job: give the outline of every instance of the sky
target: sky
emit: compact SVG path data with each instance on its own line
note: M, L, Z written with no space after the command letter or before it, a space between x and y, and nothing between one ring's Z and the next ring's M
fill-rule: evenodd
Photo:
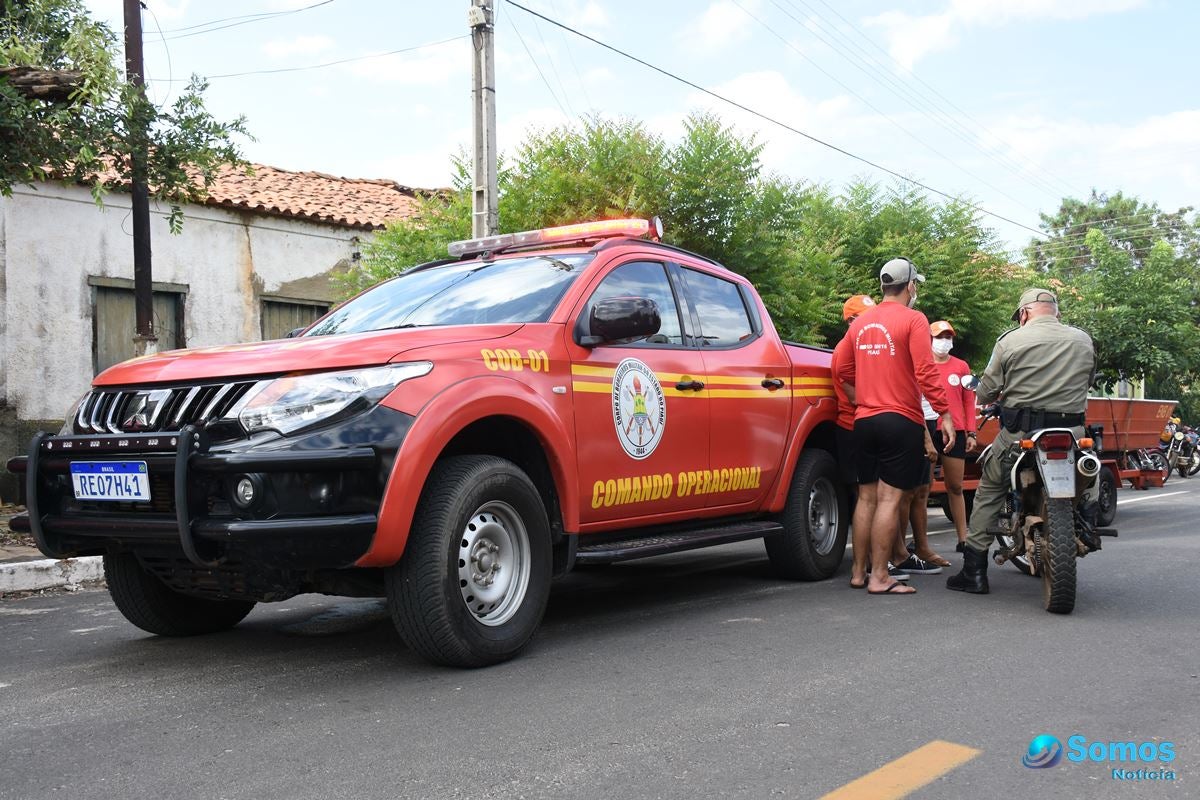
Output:
M1193 35L1200 29L1200 2L1174 0L519 0L520 4L770 118L877 165L869 165L645 67L527 13L505 0L496 0L496 94L499 149L511 153L530 130L568 124L586 115L635 118L675 142L689 113L708 110L764 143L763 165L785 177L838 188L860 177L890 186L900 180L881 168L977 204L1006 247L1018 252L1064 196L1084 198L1093 190L1132 194L1172 211L1195 203L1200 192L1200 96L1195 87L1200 57ZM193 73L211 78L206 105L221 120L244 114L255 140L241 145L252 162L359 178L387 178L412 187L449 186L452 156L471 142L471 63L465 0L149 0L144 14L146 71L151 99L167 103ZM121 0L86 0L93 15L122 30Z

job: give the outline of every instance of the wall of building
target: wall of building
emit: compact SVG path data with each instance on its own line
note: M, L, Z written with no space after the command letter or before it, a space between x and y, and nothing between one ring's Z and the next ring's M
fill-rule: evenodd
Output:
M18 186L10 198L0 198L0 405L8 407L0 421L61 420L72 403L87 390L93 375L93 288L88 278L133 279L132 233L128 195L111 194L99 210L85 188L45 184L35 190ZM169 235L165 208L152 208L153 281L186 286L184 325L187 346L194 347L259 340L262 296L328 301L336 298L330 276L347 267L365 233L345 228L201 206L187 206L181 235ZM0 497L11 500L11 489L4 491L0 480ZM14 452L0 452L0 466Z

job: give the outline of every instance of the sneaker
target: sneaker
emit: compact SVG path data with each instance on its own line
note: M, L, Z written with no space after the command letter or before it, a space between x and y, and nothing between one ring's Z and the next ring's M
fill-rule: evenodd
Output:
M907 581L910 579L910 575L906 572L900 571L890 560L888 563L888 572L889 576L892 580L903 581ZM870 575L871 571L871 565L867 564L867 574Z
M905 561L895 567L899 571L911 574L938 574L942 572L942 567L932 564L921 559L914 554L908 557Z
M965 542L957 542L955 550L959 553L963 553L965 548Z

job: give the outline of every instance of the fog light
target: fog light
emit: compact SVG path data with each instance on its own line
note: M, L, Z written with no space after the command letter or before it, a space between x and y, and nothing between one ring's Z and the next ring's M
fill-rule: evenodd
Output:
M241 508L248 508L256 504L259 500L262 488L261 481L250 475L243 475L238 478L233 490L233 502Z

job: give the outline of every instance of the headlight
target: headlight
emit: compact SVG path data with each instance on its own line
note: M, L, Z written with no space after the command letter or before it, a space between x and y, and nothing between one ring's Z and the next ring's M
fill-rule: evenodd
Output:
M270 429L286 435L325 421L344 412L355 413L377 403L402 381L428 374L433 368L432 362L414 362L364 369L291 376L257 383L230 414L236 413L241 425L249 433L259 430Z
M59 436L73 435L75 433L74 424L79 413L81 406L90 394L90 390L82 395L70 408L66 416L64 423L59 432Z

